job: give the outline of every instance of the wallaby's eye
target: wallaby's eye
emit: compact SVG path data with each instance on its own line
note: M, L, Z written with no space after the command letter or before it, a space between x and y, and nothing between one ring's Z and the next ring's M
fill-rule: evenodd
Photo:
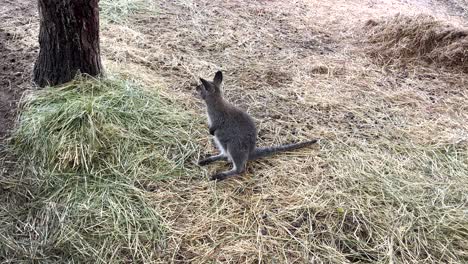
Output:
M196 91L201 92L205 90L206 90L206 89L203 84L198 85L196 87Z
M210 93L214 92L214 89L212 85L208 86L205 86L206 91Z

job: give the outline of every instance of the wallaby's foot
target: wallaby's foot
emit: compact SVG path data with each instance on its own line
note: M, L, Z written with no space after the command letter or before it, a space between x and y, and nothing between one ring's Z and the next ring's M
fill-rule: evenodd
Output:
M224 180L230 177L242 174L244 172L243 168L242 170L239 170L235 168L232 168L234 169L228 171L222 172L217 173L211 176L211 180L220 181Z
M210 180L215 181L221 181L227 178L228 177L224 174L222 173L219 173L212 175L210 179Z
M234 148L233 152L232 148L228 147L228 154L231 158L233 163L233 167L230 171L220 172L212 176L211 179L212 180L220 181L232 176L238 175L242 174L245 170L246 165L248 158L248 152L243 151L239 149Z
M199 166L204 166L210 163L211 161L208 159L205 159L198 161L198 163Z
M209 156L206 158L199 161L198 164L200 166L204 166L213 162L220 160L227 160L227 157L221 154L220 154L213 156Z
M223 172L212 175L210 179L214 181L221 181L233 176L238 175L238 173L229 173L232 171L227 171L229 172Z

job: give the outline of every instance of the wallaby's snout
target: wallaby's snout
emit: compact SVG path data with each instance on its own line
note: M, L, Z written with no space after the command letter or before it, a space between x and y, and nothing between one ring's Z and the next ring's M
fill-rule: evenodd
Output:
M205 99L206 95L206 91L204 91L204 89L203 84L196 84L195 87L194 96L198 97L202 99Z

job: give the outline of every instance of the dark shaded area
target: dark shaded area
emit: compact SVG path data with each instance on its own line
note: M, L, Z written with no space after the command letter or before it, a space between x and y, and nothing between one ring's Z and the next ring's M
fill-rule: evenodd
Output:
M10 176L15 178L15 161L11 156L6 157L5 148L5 141L14 125L18 111L18 103L25 92L33 87L31 82L33 62L37 54L38 49L34 43L28 44L24 41L25 37L31 38L37 38L31 35L35 32L35 22L37 19L37 14L35 2L27 0L3 0L0 10L0 116L0 177ZM0 186L0 194L5 194L5 186Z
M31 76L32 64L36 50L32 48L23 47L18 40L14 38L14 34L0 29L0 142L6 137L13 126L16 115L18 102L24 92L32 87L30 82Z

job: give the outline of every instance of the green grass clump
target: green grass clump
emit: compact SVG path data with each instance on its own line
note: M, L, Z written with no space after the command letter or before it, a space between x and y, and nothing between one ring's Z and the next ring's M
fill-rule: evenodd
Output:
M167 100L162 99L155 93L146 92L137 87L135 83L113 79L94 80L94 79L79 78L71 83L58 88L49 88L35 94L27 100L21 116L20 125L12 137L13 148L18 155L33 162L39 167L58 172L83 172L91 174L111 174L124 179L146 178L153 179L176 175L182 175L185 171L184 163L195 150L195 146L191 141L193 137L192 117Z
M100 12L101 16L106 20L110 22L117 23L122 23L126 21L129 16L138 12L147 11L154 12L155 8L151 1L143 0L104 0L99 2Z
M144 186L149 182L192 175L193 170L185 163L198 151L192 141L195 136L193 117L169 100L162 98L156 93L142 90L136 83L115 78L99 79L79 77L74 81L59 87L51 87L35 93L25 101L19 124L11 140L11 150L26 169L20 180L10 185L12 195L3 199L10 200L3 204L18 205L1 208L0 213L0 258L9 258L13 260L76 261L80 262L95 261L103 263L146 261L152 258L164 245L164 228L161 217L152 205Z

